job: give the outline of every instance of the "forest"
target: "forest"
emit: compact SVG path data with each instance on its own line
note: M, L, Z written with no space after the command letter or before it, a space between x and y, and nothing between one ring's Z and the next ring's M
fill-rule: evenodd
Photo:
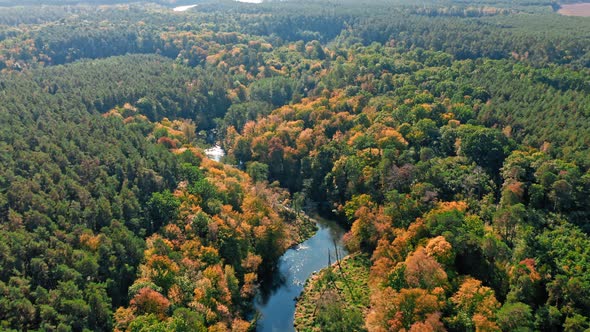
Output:
M295 322L298 331L580 331L590 330L590 18L558 15L560 3L552 0L428 0L418 3L408 0L267 1L256 5L229 1L156 1L0 0L0 331L255 331L258 317L252 304L262 281L274 271L283 252L314 234L314 225L304 212L313 212L337 221L347 230L343 240L350 256L317 274L299 299ZM217 143L227 152L221 163L208 159L203 149ZM174 6L198 4L184 12L174 12Z

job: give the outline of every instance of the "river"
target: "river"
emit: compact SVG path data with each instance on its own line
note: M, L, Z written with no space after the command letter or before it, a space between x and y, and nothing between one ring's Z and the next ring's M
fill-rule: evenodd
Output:
M223 157L225 156L225 152L218 144L214 146L204 150L205 155L210 159L215 160L213 161L221 162Z
M199 6L196 4L192 5L190 5L178 6L173 8L173 11L177 12L181 12L186 11L190 9ZM262 3L263 0L235 0L236 2L249 3L258 4Z
M260 332L283 332L294 331L293 325L295 309L295 298L299 296L302 291L306 281L313 273L322 269L335 261L335 244L338 251L339 257L343 258L347 253L342 244L342 237L345 231L340 225L333 221L322 218L318 216L314 216L318 226L318 230L312 237L300 244L286 251L280 259L277 268L273 274L263 282L254 304L256 309L261 315L256 330ZM220 162L226 153L218 144L204 151L208 158Z
M347 254L342 245L342 237L345 231L335 222L315 216L319 228L315 235L293 248L286 251L280 259L277 269L272 277L261 285L260 293L255 300L255 307L261 315L256 330L260 332L282 332L295 331L293 326L295 307L295 298L299 296L303 289L306 280L315 272L320 270L328 265L330 261L328 257L330 252L331 263L335 262L334 245L335 241L341 259Z

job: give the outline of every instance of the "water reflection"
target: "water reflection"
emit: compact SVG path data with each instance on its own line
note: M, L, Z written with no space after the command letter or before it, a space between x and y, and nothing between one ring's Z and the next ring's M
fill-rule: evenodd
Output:
M318 271L335 261L335 248L337 248L340 258L346 254L341 241L344 230L333 221L317 218L319 229L314 236L301 244L289 250L281 257L278 267L271 278L266 278L266 282L262 284L259 294L255 301L256 308L262 316L257 327L257 331L267 332L274 331L293 331L293 319L296 304L295 300L300 294L307 279L313 272Z

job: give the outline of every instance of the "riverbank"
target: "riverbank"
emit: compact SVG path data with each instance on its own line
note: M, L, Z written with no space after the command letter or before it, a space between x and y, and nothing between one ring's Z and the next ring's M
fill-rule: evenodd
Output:
M340 327L350 330L359 331L364 330L364 321L369 305L369 291L368 282L370 266L371 266L368 256L355 254L348 256L314 274L306 281L304 289L297 301L294 317L294 326L296 331L311 331L336 330Z
M315 235L318 229L317 222L315 219L304 213L300 213L296 218L295 224L289 224L288 226L290 229L291 234L293 234L293 243L291 243L290 248L292 248L302 243L310 238Z

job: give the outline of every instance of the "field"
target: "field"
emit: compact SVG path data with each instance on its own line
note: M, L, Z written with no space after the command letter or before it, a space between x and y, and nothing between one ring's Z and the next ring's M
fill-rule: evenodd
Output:
M562 5L560 11L559 9L558 13L567 16L590 17L590 3L579 3L575 4L570 4Z

